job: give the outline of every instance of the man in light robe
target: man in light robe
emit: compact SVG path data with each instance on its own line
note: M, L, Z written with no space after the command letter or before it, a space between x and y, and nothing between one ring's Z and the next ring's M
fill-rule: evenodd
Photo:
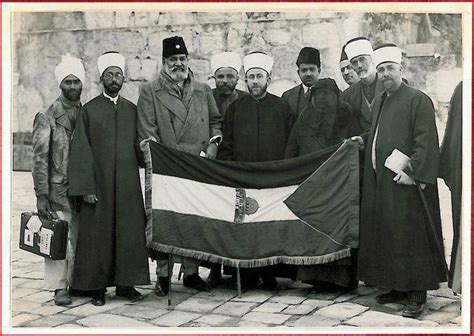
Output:
M288 138L295 118L287 103L281 99L267 92L267 88L269 83L273 64L273 58L261 52L255 52L244 57L243 62L247 85L250 94L241 98L230 105L225 116L223 126L223 141L219 149L218 158L224 160L255 162L278 160L283 159ZM246 287L256 287L259 282L259 272L263 280L263 287L267 289L273 289L277 287L274 272L270 267L265 267L258 272L252 269L244 269L242 273L242 285Z
M385 44L374 51L374 60L380 80L384 87L384 93L375 99L373 120L368 139L366 151L362 199L358 263L358 278L367 283L390 291L376 297L378 304L399 303L406 303L402 313L404 317L416 318L423 312L427 291L439 288L439 283L447 280L444 268L444 257L437 185L439 158L438 136L435 121L435 111L431 100L426 94L402 82L401 50L393 44ZM390 157L400 164L399 168L385 162ZM417 188L423 189L423 194L426 200L426 208ZM428 210L432 218L432 227L428 219Z
M38 215L48 218L59 218L68 222L68 241L65 260L56 260L44 259L44 280L47 287L54 290L54 303L59 306L68 305L72 303L67 287L71 287L74 262L74 255L77 237L77 214L68 196L68 174L67 170L69 158L71 137L81 108L80 98L85 77L84 66L80 60L69 55L62 56L62 60L55 70L55 75L58 82L61 94L50 107L36 115L33 124L33 162L32 171L37 204Z
M296 120L304 109L310 96L311 88L318 82L321 70L320 51L312 47L303 47L299 53L296 62L298 75L300 78L302 83L283 93L281 99L288 103L294 115Z
M216 157L218 147L222 138L222 118L217 107L210 86L195 80L194 75L188 65L188 51L182 37L174 36L163 40L162 69L157 79L145 84L141 88L137 106L138 110L137 126L139 140L151 139L171 148L195 155L201 155L212 159ZM182 264L184 272L183 285L200 291L209 290L209 285L198 275L199 261L193 258L183 257ZM161 253L153 253L157 263L156 273L157 277L155 292L157 296L165 296L169 291L168 256Z
M92 303L97 306L105 305L105 291L107 286L116 286L116 295L134 302L144 298L133 286L149 284L148 256L145 239L145 215L140 183L138 165L140 154L137 148L136 119L136 105L119 95L124 80L125 58L117 52L109 52L100 56L97 62L104 90L101 94L85 104L73 136L69 166L70 178L70 195L80 197L80 221L73 284L75 289L92 291Z

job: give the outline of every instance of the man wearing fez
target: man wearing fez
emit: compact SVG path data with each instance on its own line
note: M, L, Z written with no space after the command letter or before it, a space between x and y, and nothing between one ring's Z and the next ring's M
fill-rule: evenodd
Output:
M355 83L359 81L359 77L353 68L348 59L347 55L345 51L345 45L342 49L341 53L340 64L340 70L343 78L346 83L350 86Z
M426 299L426 291L439 288L439 283L446 280L444 269L444 256L437 183L439 160L438 136L435 121L435 111L431 100L426 94L402 82L401 50L393 44L380 45L374 52L373 57L377 72L384 89L383 94L375 98L373 120L368 139L366 151L361 211L360 238L358 261L358 278L366 283L391 290L376 297L378 304L401 302L406 303L402 316L414 318L422 313ZM426 199L423 203L421 195Z
M301 84L283 93L281 98L288 103L296 119L297 119L304 108L310 95L311 88L318 82L321 70L320 53L317 49L310 47L303 47L300 51L296 61L297 68L297 72L302 82Z
M286 102L266 91L269 83L273 64L273 58L261 52L255 52L243 57L243 63L249 94L232 103L227 110L223 125L223 141L219 149L218 158L224 160L255 162L278 160L283 159L288 138L294 122L294 116ZM242 273L242 286L251 287L258 285L259 279L259 273L251 269L244 269ZM263 286L267 289L274 289L277 285L273 270L269 266L259 271L263 279Z
M50 107L35 116L32 135L33 155L33 161L32 172L35 192L37 200L37 211L42 217L57 218L68 221L68 241L65 260L56 260L44 259L44 278L46 287L54 290L54 301L56 305L68 305L72 303L67 287L72 285L72 278L77 232L77 215L68 197L68 167L70 144L72 135L81 107L80 97L85 76L84 66L80 60L68 55L62 57L61 63L55 68L55 76L58 82L61 94Z
M196 155L204 154L207 158L215 158L222 136L222 119L217 107L210 87L205 84L196 81L192 72L188 67L188 51L182 37L174 36L163 40L162 68L157 79L145 84L141 88L138 103L138 115L137 124L139 140L151 139L169 147L185 152ZM184 286L199 290L209 290L208 284L198 276L198 260L190 258L183 258L184 277L183 282ZM156 284L155 293L160 296L165 296L169 290L168 265L168 256L156 252L154 256L157 262L156 274L158 279Z
M353 135L358 135L369 132L372 120L372 106L375 97L383 91L382 83L378 79L372 57L373 50L370 42L365 38L359 37L346 42L345 51L352 67L356 72L360 79L360 81L352 85L342 93L342 99L351 106L353 114L357 121L352 130Z
M145 216L139 176L136 125L137 114L135 105L119 95L124 80L125 58L117 52L109 52L100 56L97 61L100 77L104 91L85 105L78 120L71 146L71 158L69 163L70 181L70 195L81 197L80 220L73 285L75 289L92 291L92 303L98 306L105 305L105 291L107 286L116 286L116 295L134 302L144 298L133 286L149 284L148 256L145 238Z
M239 77L239 73L242 66L242 62L240 56L234 52L223 52L216 55L212 56L210 61L211 65L211 69L215 80L216 88L212 90L215 101L223 118L229 105L236 100L243 96L248 94L247 92L236 89Z

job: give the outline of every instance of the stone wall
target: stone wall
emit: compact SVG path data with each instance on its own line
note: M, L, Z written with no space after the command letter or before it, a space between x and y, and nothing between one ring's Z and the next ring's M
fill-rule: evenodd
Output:
M397 28L373 33L371 23L363 13L307 12L303 13L251 12L206 13L202 12L157 12L111 11L107 12L71 12L15 13L13 19L13 109L12 114L13 132L31 132L34 114L47 107L59 95L59 88L54 76L54 69L60 60L62 54L69 53L83 59L87 71L81 100L85 103L101 91L96 63L97 57L105 51L114 50L121 52L127 59L126 80L121 94L133 102L137 101L140 84L155 77L161 66L162 39L174 35L182 35L190 53L190 66L198 79L214 86L209 61L211 56L222 51L235 51L242 56L249 52L259 50L267 52L274 57L275 62L271 85L269 91L278 95L299 82L295 62L299 50L304 46L313 46L321 50L322 68L322 77L333 77L341 89L346 89L338 67L341 47L348 39L362 35L369 36L374 43L389 39L410 50L406 76L412 84L426 91L434 99L436 106L445 106L456 84L461 79L461 72L451 60L453 55L436 56L437 48L418 43L417 32L420 22L412 15L405 15ZM241 80L238 87L245 90L245 83Z

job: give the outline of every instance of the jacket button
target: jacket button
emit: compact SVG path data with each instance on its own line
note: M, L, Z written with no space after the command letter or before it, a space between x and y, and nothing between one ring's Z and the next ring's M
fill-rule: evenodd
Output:
M202 145L203 145L207 142L204 141L202 141Z
M204 122L204 118L201 118L201 121Z

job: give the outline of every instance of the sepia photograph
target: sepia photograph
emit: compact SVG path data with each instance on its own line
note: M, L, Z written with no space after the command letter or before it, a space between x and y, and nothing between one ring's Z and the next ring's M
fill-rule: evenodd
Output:
M2 3L2 333L345 333L471 333L471 160L472 4L461 3L134 3Z

